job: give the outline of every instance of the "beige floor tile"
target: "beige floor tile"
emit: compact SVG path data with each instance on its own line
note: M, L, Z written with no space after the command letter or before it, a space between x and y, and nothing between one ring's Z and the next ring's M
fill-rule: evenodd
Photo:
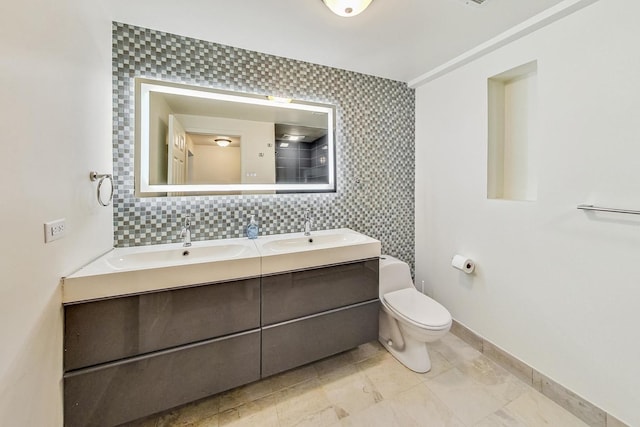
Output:
M335 376L336 375L343 376L358 371L351 353L349 352L345 352L316 362L313 365L319 378Z
M372 406L365 411L363 411L348 417L341 420L341 427L412 427L409 425L402 425L396 416L393 406L387 401L383 401Z
M382 396L375 388L369 379L363 374L356 370L356 371L341 377L337 375L333 375L321 378L320 382L325 393L334 408L338 418L343 418L361 411L383 400ZM344 367L341 372L345 372Z
M355 363L362 361L382 353L387 353L383 346L376 340L359 346L352 350L348 351L352 358Z
M404 391L422 382L422 377L404 366L394 358L387 354L380 354L357 364L360 370L371 382L384 399L388 399L403 391Z
M275 394L277 398L277 412L281 427L297 426L299 425L312 426L327 426L338 421L338 416L322 387L320 382L317 378L299 384L281 391Z
M439 342L430 344L429 350L433 369L427 374L417 374L405 367L388 353L377 341L296 369L189 404L127 425L127 427L170 427L181 426L204 427L283 427L298 426L341 427L352 426L375 427L447 426L452 427L585 427L584 423L576 417L458 338L449 334Z
M474 425L473 427L527 427L527 425L503 409L501 409L491 414Z
M279 427L279 422L277 408L277 400L274 394L251 402L249 402L232 409L222 412L218 416L218 427L252 427L256 426L267 427Z
M310 364L297 368L263 379L262 382L267 382L274 392L276 392L302 383L317 378L317 372L313 364Z
M432 378L444 372L445 372L453 367L449 361L437 351L433 350L430 348L428 349L431 362L431 369L428 373L419 374L421 378L426 379Z
M462 362L456 368L479 384L480 384L504 405L512 401L531 390L531 388L511 373L488 358L481 355L474 359Z
M422 383L410 389L397 395L389 401L394 411L396 418L402 426L411 425L415 425L435 427L464 427L464 425L446 405L423 383Z
M485 417L501 408L504 404L491 394L485 387L466 375L456 368L453 368L425 382L431 391L451 409L461 421L467 425L472 425Z
M219 395L219 412L223 412L241 405L264 397L276 391L274 388L274 382L266 380L268 381L259 381L227 391Z
M188 424L189 427L219 427L219 417L218 415L214 415L205 419L203 419L191 424Z
M161 413L155 415L145 419L126 424L126 427L167 427L190 426L196 422L216 415L219 410L219 394L211 397L207 398Z
M588 425L552 401L535 390L531 390L504 407L504 411L520 421L525 425L529 427L548 426L576 427L585 427Z
M474 359L480 355L481 353L465 342L451 333L448 333L439 340L436 341L429 344L430 349L436 351L442 355L451 365L455 366L465 361Z

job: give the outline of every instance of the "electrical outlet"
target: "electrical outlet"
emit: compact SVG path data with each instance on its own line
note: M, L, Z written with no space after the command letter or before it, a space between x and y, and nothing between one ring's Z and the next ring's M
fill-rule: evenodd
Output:
M52 221L51 221L44 224L45 240L45 244L50 242L61 238L66 235L66 220L64 218Z

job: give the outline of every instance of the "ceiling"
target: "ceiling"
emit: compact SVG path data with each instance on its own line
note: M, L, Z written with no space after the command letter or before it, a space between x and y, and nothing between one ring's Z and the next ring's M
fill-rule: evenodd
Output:
M368 9L356 17L341 18L329 11L320 0L105 0L111 11L113 20L121 22L261 52L407 82L428 72L539 13L563 1L561 0L487 0L480 6L469 0L374 0Z

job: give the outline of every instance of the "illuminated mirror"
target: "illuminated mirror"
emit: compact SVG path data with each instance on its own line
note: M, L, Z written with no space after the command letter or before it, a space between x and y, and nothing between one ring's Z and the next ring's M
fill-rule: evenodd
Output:
M185 195L192 194L252 194L306 192L335 192L334 107L330 105L253 95L137 78L136 86L136 193L140 196Z

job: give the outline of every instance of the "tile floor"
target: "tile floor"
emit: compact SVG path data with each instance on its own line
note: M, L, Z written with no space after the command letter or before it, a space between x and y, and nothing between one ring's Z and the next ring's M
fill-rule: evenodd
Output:
M496 427L553 426L562 427L587 426L583 422L487 358L454 335L449 334L439 341L429 345L433 369L427 374L416 374L399 363L377 342L368 343L357 348L311 364L130 424L126 427L195 426L199 427L246 426L284 427L293 426L364 426L368 427L417 426Z

